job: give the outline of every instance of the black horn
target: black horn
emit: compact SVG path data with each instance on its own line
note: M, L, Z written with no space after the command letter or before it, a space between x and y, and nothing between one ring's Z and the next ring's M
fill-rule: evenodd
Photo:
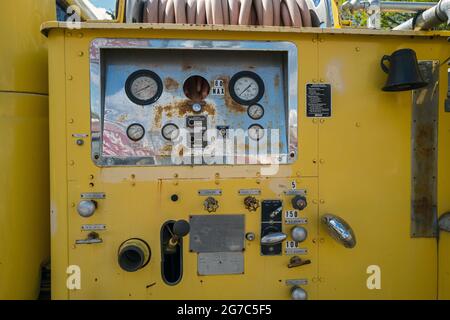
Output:
M390 92L414 90L425 87L429 84L425 81L424 81L421 73L419 67L415 51L411 49L402 49L396 51L389 56L385 55L381 60L381 66L384 72L388 74L388 79L385 85L382 89L384 91ZM389 67L385 64L389 61Z

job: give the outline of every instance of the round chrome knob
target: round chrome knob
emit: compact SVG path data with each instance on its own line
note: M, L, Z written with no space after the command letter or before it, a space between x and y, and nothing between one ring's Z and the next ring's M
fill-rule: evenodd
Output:
M308 299L307 292L303 289L299 287L294 287L291 292L291 296L292 300L306 300Z
M77 212L78 210L79 215L85 218L91 217L95 212L95 211L97 208L97 204L95 201L91 200L82 200L84 201L80 201L77 207Z
M298 242L302 242L306 240L308 234L306 229L303 227L295 226L297 227L292 228L291 232L291 236L294 241Z

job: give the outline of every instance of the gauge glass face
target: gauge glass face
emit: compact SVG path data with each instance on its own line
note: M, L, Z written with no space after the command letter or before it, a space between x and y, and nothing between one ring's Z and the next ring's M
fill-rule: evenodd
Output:
M264 115L264 109L261 105L257 104L255 104L248 107L248 113L249 117L253 119L253 120L257 120L261 119Z
M142 70L135 72L128 77L126 84L126 91L127 95L131 101L137 104L142 105L147 105L156 102L162 94L162 82L157 74L149 70Z
M158 89L158 85L156 81L152 78L148 76L141 76L134 80L131 85L131 91L132 95L140 100L149 100L156 96Z
M257 103L263 96L265 90L263 81L256 73L249 71L241 71L233 76L230 82L230 94L235 101L240 104L245 105L249 105Z
M127 130L127 135L129 139L136 142L141 140L144 136L145 134L145 130L143 126L139 124L133 124L129 126Z
M265 134L264 132L264 128L261 126L257 124L253 124L255 125L250 126L248 130L248 134L250 138L251 139L257 141L263 138Z
M166 124L162 129L162 135L164 138L165 139L171 141L176 139L179 135L179 127L174 124Z
M255 79L248 77L243 77L239 79L238 79L235 84L233 89L237 96L238 97L243 100L248 101L254 100L258 95L260 89L258 84Z

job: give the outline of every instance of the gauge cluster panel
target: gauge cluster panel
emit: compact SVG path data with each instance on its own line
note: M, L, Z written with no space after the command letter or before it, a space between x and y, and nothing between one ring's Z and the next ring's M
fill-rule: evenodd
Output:
M91 97L92 159L98 166L111 166L138 165L143 166L192 164L186 161L186 154L197 149L208 150L231 158L216 164L255 164L255 155L264 154L276 157L278 163L292 163L297 157L297 48L290 42L265 42L154 40L98 39L91 44ZM220 145L233 143L231 147L218 148L218 140ZM205 165L205 160L194 164ZM180 163L177 155L185 161Z

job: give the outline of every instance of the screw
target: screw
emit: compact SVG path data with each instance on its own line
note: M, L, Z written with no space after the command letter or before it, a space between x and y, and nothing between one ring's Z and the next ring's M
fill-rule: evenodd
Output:
M84 145L84 140L80 139L79 138L76 142L77 145L80 146Z

